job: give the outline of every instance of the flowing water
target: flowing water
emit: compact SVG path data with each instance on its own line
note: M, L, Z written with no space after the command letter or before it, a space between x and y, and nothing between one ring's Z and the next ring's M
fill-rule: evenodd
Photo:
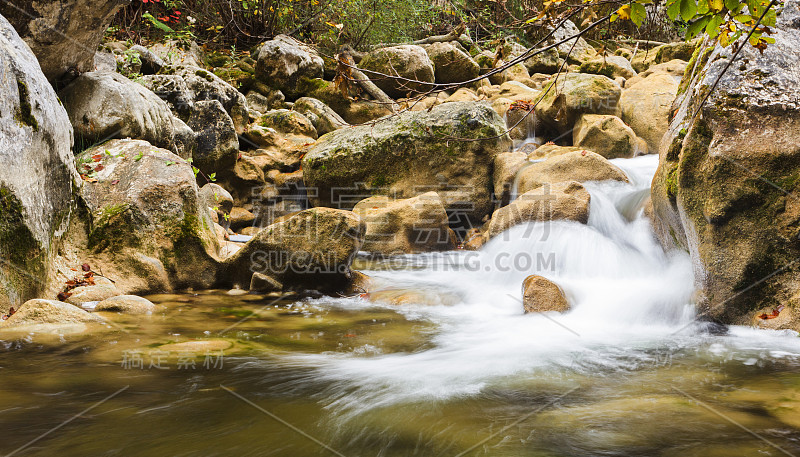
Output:
M592 199L589 224L560 222L519 225L488 243L481 251L416 255L379 262L360 257L354 266L370 275L378 286L368 297L328 297L309 299L231 294L221 291L151 296L163 308L148 318L106 315L115 325L55 340L35 336L0 336L0 454L50 456L414 456L757 456L800 455L800 340L796 333L732 327L724 331L695 321L691 265L685 253L662 253L640 208L656 166L657 156L613 161L630 175L632 183L588 183ZM565 314L522 314L520 285L533 272L551 278L563 288L573 308Z

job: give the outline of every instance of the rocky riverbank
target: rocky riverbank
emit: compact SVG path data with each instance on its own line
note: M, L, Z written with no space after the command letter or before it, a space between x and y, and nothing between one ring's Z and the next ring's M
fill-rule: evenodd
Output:
M158 43L148 47L100 40L119 2L86 1L53 5L92 13L70 15L67 30L82 30L67 41L79 51L66 53L55 43L44 46L23 15L0 17L0 64L3 70L0 134L7 147L0 148L0 314L11 316L0 327L47 323L83 324L94 319L78 307L89 304L125 312L148 312L150 305L122 296L214 288L277 293L362 293L369 289L368 279L350 267L359 250L383 256L476 248L523 222L567 220L587 224L592 202L584 185L599 181L629 182L630 177L609 160L659 153L661 166L653 184L653 200L640 201L633 210L650 214L666 249L686 249L694 258L701 304L723 322L796 329L797 218L795 212L794 68L799 61L795 2L789 2L779 17L777 43L762 54L747 50L748 69L727 73L697 118L698 101L731 52L700 41L668 44L653 48L605 46L599 50L578 37L575 46L553 48L498 71L528 50L511 39L483 46L464 36L433 44L389 46L353 56L356 70L288 36L275 36L236 61L188 42ZM570 308L558 286L544 278L529 278L524 287L525 307L535 312ZM760 318L780 307L775 319Z

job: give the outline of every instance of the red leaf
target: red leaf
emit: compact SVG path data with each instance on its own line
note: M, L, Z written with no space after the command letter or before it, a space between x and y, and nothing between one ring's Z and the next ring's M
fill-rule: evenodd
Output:
M81 267L82 271L86 272L90 272L91 270L91 268L89 264L88 263L84 263Z
M111 185L115 185L119 183L119 182L118 178L117 180L113 180L111 183Z
M100 164L94 169L97 172L102 171L104 169L104 165Z
M92 156L92 159L96 162L100 161L103 157L103 154L97 154Z

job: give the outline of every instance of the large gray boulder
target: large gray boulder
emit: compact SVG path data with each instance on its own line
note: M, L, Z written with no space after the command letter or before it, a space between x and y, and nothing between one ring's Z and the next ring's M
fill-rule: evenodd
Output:
M194 103L205 101L217 101L221 104L232 120L238 134L244 131L249 120L245 96L235 88L214 74L204 69L196 67L179 65L163 68L160 74L143 77L144 84L166 100L170 101L177 109L181 103L188 103L192 109ZM176 82L176 77L184 83ZM182 111L178 109L178 114L183 115Z
M33 51L40 63L43 72L49 81L56 81L69 72L80 73L93 71L95 53L112 19L121 6L129 4L130 0L5 0L0 3L0 14L7 18Z
M193 114L188 120L188 124L196 133L197 146L193 155L194 165L208 176L213 173L221 173L229 170L234 166L239 154L239 142L234 123L220 102L216 100L196 102Z
M175 138L175 126L172 113L166 103L148 89L117 73L107 72L89 72L81 75L59 93L75 131L76 145L80 150L96 143L115 138L130 138L143 140L162 148L174 150Z
M423 46L434 66L435 81L438 83L460 83L476 78L480 72L480 67L463 49L457 42L441 42Z
M448 211L460 213L477 222L492 211L492 165L495 155L507 151L511 145L503 119L485 103L455 102L437 106L429 112L407 112L370 125L341 129L323 136L312 146L304 157L302 166L306 186L316 190L310 201L315 205L351 209L357 201L374 194L388 195L397 198L407 198L431 191L438 193Z
M395 98L420 95L418 94L429 90L434 86L424 83L434 83L435 79L434 66L425 50L421 46L413 45L401 45L383 48L372 51L364 57L359 66L365 70L365 74L380 88L388 95ZM403 79L388 78L380 74L399 77Z
M746 44L737 61L724 71L733 51L710 43L703 44L683 81L674 107L677 111L661 144L658 170L653 180L652 199L661 239L668 246L678 245L690 253L694 263L700 309L704 316L730 323L749 324L768 321L757 317L781 305L787 306L780 314L780 327L799 330L798 309L800 302L800 264L796 261L800 255L800 207L797 196L800 191L800 59L800 8L797 0L786 2L771 36L777 40L762 53ZM700 109L699 104L710 86L720 77L718 86Z
M273 39L266 42L259 47L255 72L256 78L273 88L281 91L289 97L297 97L297 83L302 78L312 79L317 78L322 78L324 69L323 59L314 51L293 38L283 35L278 35Z
M50 261L58 247L61 234L69 222L73 209L74 194L80 183L71 152L72 130L67 114L41 70L36 58L8 21L0 17L0 260L0 314L6 313L11 306L17 307L28 299L34 298L45 290L50 272Z
M217 240L206 204L200 196L194 174L189 164L167 150L156 148L141 140L113 140L78 155L76 159L89 180L82 188L81 195L89 212L88 248L104 271L112 271L122 293L135 293L184 287L207 288L213 284L216 276ZM167 278L166 283L158 278Z

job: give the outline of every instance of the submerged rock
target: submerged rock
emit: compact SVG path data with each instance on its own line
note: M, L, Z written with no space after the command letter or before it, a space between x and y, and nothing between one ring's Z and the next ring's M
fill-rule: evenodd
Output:
M800 301L799 264L795 261L800 255L800 205L796 196L800 188L800 77L797 71L800 60L800 4L794 0L786 2L771 36L777 40L762 53L749 46L742 47L738 61L722 73L733 51L708 41L696 54L696 66L692 65L681 84L681 93L675 102L676 114L661 144L658 170L653 181L652 196L655 213L660 223L655 226L662 242L669 247L677 246L688 251L693 260L697 285L701 292L699 306L704 315L724 323L752 325L752 314L763 309L773 309L782 304L796 311ZM719 84L702 107L698 106L708 88L719 77ZM785 326L800 330L796 320Z
M102 322L103 319L71 304L54 300L34 299L26 302L10 317L1 323L5 327L20 325L48 323L71 323Z
M372 126L359 126L335 131L324 136L311 147L303 159L303 168L306 186L316 189L317 195L308 197L315 206L336 206L346 209L352 208L356 202L372 194L384 194L399 198L406 198L432 191L439 193L447 211L459 212L472 220L479 221L492 210L492 189L491 165L495 155L508 150L511 144L501 118L486 104L462 102L442 104L429 112L407 112L380 122Z
M6 313L11 306L17 307L25 301L40 296L46 289L52 270L51 261L59 246L61 236L69 222L75 208L74 197L80 182L74 163L71 148L73 131L67 114L41 70L36 58L8 22L0 16L0 146L0 251L0 314Z
M567 311L571 308L566 298L563 291L558 285L544 277L536 275L531 275L524 280L522 285L523 293L523 304L525 313L546 312L552 311L563 312Z
M151 314L156 308L154 304L145 298L133 295L119 295L102 301L95 306L95 311L101 311L116 312L126 314Z
M362 250L380 253L385 255L446 250L454 249L456 241L448 224L448 216L438 194L433 191L408 199L393 200L385 196L374 196L361 201L352 210L366 222L366 233Z

